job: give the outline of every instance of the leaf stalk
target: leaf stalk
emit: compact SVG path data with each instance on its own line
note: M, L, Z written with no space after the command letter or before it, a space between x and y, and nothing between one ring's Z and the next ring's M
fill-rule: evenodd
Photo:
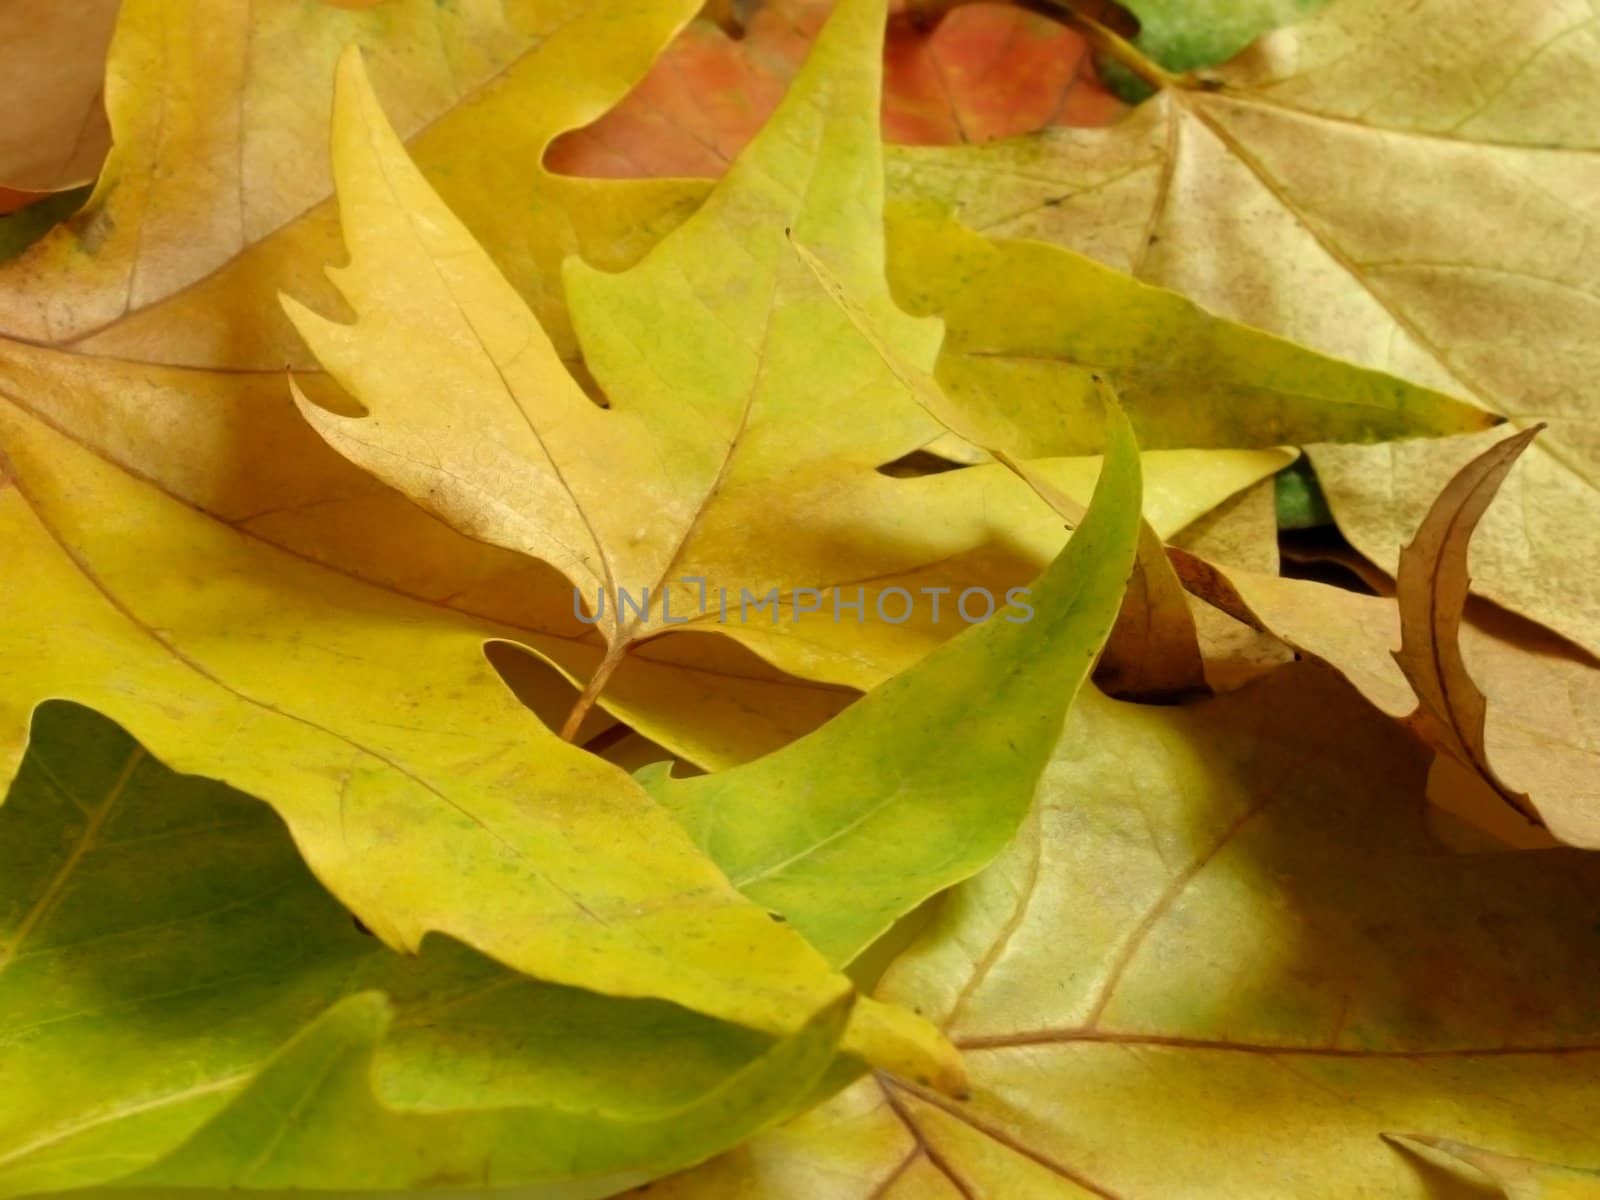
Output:
M1198 85L1192 76L1174 74L1147 56L1124 37L1094 17L1080 10L1073 0L1047 0L1050 8L1057 13L1065 24L1079 32L1095 49L1113 59L1156 89L1189 89Z
M559 735L565 741L574 742L580 726L596 702L599 696L626 655L628 643L620 633L608 647L604 656L567 715Z

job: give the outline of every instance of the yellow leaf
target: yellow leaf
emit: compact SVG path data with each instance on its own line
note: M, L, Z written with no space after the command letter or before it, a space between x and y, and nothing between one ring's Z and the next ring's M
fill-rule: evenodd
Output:
M568 722L577 721L635 645L685 630L719 630L790 673L863 688L878 684L971 620L948 611L969 587L994 599L1027 582L1061 545L1059 522L1018 483L990 466L903 481L876 471L942 433L794 253L790 241L807 244L862 304L895 351L926 368L938 343L938 324L910 319L893 306L884 278L878 117L882 5L850 3L836 12L782 107L699 211L626 274L610 275L569 262L567 284L589 366L610 402L599 409L575 383L535 316L409 161L351 57L344 63L336 108L336 167L352 264L335 275L358 320L344 325L287 300L289 312L326 367L366 408L359 416L301 399L306 418L340 451L471 535L552 563L572 580L608 648ZM930 603L913 604L913 619L841 620L842 604L858 598L884 615L886 596L950 592L942 622ZM1259 478L1282 454L1228 459L1239 472L1217 498ZM1081 464L1055 459L1035 464L1041 475L1064 482L1082 478ZM752 618L746 599L778 598ZM1202 477L1183 485L1191 497L1203 491Z
M1114 695L1170 698L1205 689L1205 679L1196 630L1184 591L1164 553L1162 542L1146 520L1140 524L1134 568L1096 674L1097 681ZM795 242L795 251L907 391L955 438L1008 466L1072 528L1084 517L1083 505L1061 491L1033 464L1025 460L1021 447L1029 441L1006 421L995 422L997 396L985 387L948 397L935 378L901 355L823 262L802 245ZM1103 437L1127 422L1115 390L1098 375L1091 375L1088 392L1058 413L1048 405L1047 424L1064 423L1069 415L1087 423Z
M618 182L555 177L539 166L549 141L620 99L696 6L693 0L529 0L509 5L396 0L348 13L320 4L193 7L127 0L109 65L117 149L91 204L22 259L0 268L0 387L72 437L185 501L271 544L438 607L462 628L528 645L572 679L590 679L603 655L594 631L573 618L571 593L547 567L463 537L339 457L309 431L285 396L282 367L291 363L308 394L339 404L276 301L280 288L333 312L341 301L320 270L339 240L325 142L337 50L353 39L371 63L377 92L419 163L538 315L563 357L577 353L559 283L560 262L576 251L602 269L626 268L701 202L707 185L694 181ZM689 634L638 647L613 676L604 705L677 753L709 767L750 760L817 726L850 698L914 661L956 628L882 630L888 647L868 661L841 655L838 642L813 650L791 634L786 606L783 628L747 626L746 643L817 678L800 680L722 638ZM956 528L951 540L1011 544L950 565L948 577L866 583L869 610L885 587L970 585L974 572L995 569L1022 585L1060 548L1056 523L1007 484L977 481L928 517ZM1151 522L1167 532L1273 468L1266 458L1241 455L1187 470L1181 458L1147 459ZM905 481L909 506L936 504L927 481ZM1086 499L1095 464L1063 464ZM1018 501L1039 523L1019 532Z
M160 0L126 0L111 53L109 109L117 144L90 204L19 260L0 267L0 389L76 440L186 502L261 540L429 604L460 629L529 645L574 678L589 678L601 656L555 573L462 537L341 459L306 429L286 392L282 366L310 360L276 300L279 287L338 302L320 270L339 234L326 151L336 55L350 41L362 46L392 117L455 203L502 246L502 260L553 323L567 329L556 277L561 259L580 247L597 262L630 261L699 199L638 212L613 189L596 203L597 181L560 179L535 167L547 142L618 100L697 5L691 0L529 0L513 4L392 0L354 12L319 3L173 5ZM608 703L687 757L709 765L748 760L815 727L850 699L845 689L795 680L731 645L701 637L635 654L615 679ZM326 381L299 375L308 391L328 395Z
M428 931L444 932L529 975L613 995L659 997L734 1022L776 1032L791 1031L850 987L801 937L740 896L673 820L618 768L557 739L501 686L482 655L483 634L440 617L440 610L340 576L214 522L75 444L24 409L5 400L0 403L0 540L7 552L0 597L0 775L9 780L22 757L31 709L48 696L75 699L112 717L176 770L217 778L268 801L279 811L317 877L391 946L414 951ZM870 1003L857 1007L844 1043L854 1052L958 1089L960 1061L913 1015Z
M993 235L1051 240L1189 297L1213 312L1498 411L1520 426L1546 420L1551 428L1506 482L1506 502L1485 524L1474 556L1478 592L1600 650L1600 492L1592 394L1600 365L1600 309L1592 283L1600 269L1600 142L1592 115L1600 101L1600 52L1589 4L1538 0L1431 0L1399 7L1384 0L1341 0L1295 28L1271 34L1211 79L1182 78L1107 131L1058 131L991 146L896 151L889 163L894 191L936 200L965 224ZM1340 527L1363 554L1393 572L1398 547L1454 472L1494 438L1462 439L1365 448L1318 446L1310 451Z
M1420 1128L1554 1162L1592 1157L1591 1115L1600 1103L1600 1017L1588 999L1600 984L1593 915L1600 860L1574 851L1464 858L1440 852L1423 822L1425 761L1412 741L1323 668L1303 664L1195 708L1141 707L1081 695L1031 816L1015 844L985 872L950 893L917 940L891 964L876 994L921 1009L963 1047L974 1084L970 1101L953 1102L887 1077L867 1078L826 1105L696 1170L652 1186L639 1200L844 1200L984 1197L1181 1196L1204 1200L1338 1200L1435 1195L1408 1156L1382 1140L1385 1132Z

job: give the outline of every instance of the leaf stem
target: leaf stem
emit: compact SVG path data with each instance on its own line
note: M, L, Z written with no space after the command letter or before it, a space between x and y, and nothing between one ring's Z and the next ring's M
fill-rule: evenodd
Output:
M602 691L625 657L629 643L620 632L608 648L596 670L583 689L566 718L559 735L564 741L573 742L580 726L593 707Z
M1081 33L1095 49L1115 60L1153 87L1159 89L1178 89L1194 87L1192 77L1173 74L1144 54L1128 40L1095 18L1080 10L1074 0L1048 0L1050 7L1059 13L1063 22Z

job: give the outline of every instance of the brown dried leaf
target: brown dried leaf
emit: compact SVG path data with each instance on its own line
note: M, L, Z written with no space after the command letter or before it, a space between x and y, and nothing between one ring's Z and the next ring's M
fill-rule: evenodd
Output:
M1517 459L1544 426L1538 425L1502 440L1464 467L1440 494L1414 536L1400 554L1396 595L1403 642L1394 657L1420 701L1414 718L1429 741L1484 778L1513 806L1531 820L1539 820L1527 794L1505 783L1490 764L1486 742L1487 699L1470 674L1461 651L1461 625L1470 588L1468 552L1473 532Z

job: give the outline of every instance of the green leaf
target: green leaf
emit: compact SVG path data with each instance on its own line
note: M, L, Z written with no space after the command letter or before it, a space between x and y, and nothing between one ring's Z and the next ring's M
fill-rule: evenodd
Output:
M914 313L942 316L948 332L936 367L938 380L969 417L985 416L984 444L1004 445L1015 454L1030 457L1099 452L1103 436L1096 391L1099 379L1114 385L1143 449L1260 447L1319 442L1368 442L1482 430L1497 418L1439 392L1319 354L1281 338L1213 315L1175 292L1146 284L1063 247L1033 241L988 239L948 220L903 204L890 211L890 274L897 299Z
M173 768L223 779L278 809L315 874L390 946L414 950L429 931L447 933L527 975L612 995L651 996L771 1033L787 1033L850 986L800 938L747 901L624 771L561 740L518 703L483 658L483 635L439 618L437 609L349 579L221 526L68 440L28 410L0 401L0 535L8 568L0 574L0 655L7 685L0 692L0 779L20 762L30 712L42 698L75 699L115 719ZM901 1068L936 1075L953 1057L938 1043L907 1051L926 1031L909 1013L894 1017L861 1004L847 1040L866 1037ZM876 1041L897 1018L908 1037ZM940 1067L914 1068L904 1053L937 1059Z
M16 257L41 238L54 226L78 209L90 194L90 188L82 187L56 193L0 217L0 264Z
M960 634L805 738L752 764L706 776L674 780L659 770L642 777L648 790L673 813L746 895L783 915L834 964L846 963L922 900L979 870L1009 841L1027 811L1071 705L1112 628L1126 586L1140 527L1139 456L1124 419L1110 425L1112 443L1088 515L1024 600Z
M1134 44L1169 71L1180 72L1217 65L1233 57L1263 33L1301 20L1327 4L1328 0L1124 0L1125 5L1139 20L1140 30Z
M1274 496L1278 525L1280 529L1295 530L1333 525L1333 517L1312 466L1307 460L1299 459L1274 476Z
M454 941L431 939L418 957L396 955L359 928L313 879L273 810L222 785L167 770L113 723L83 707L53 701L37 712L32 746L0 816L0 1039L7 1091L0 1109L0 1196L91 1185L393 1188L586 1180L561 1196L596 1196L708 1155L784 1113L811 1091L832 1059L850 1001L831 1004L792 1037L776 1041L657 1001L626 1001L536 982L509 971Z

